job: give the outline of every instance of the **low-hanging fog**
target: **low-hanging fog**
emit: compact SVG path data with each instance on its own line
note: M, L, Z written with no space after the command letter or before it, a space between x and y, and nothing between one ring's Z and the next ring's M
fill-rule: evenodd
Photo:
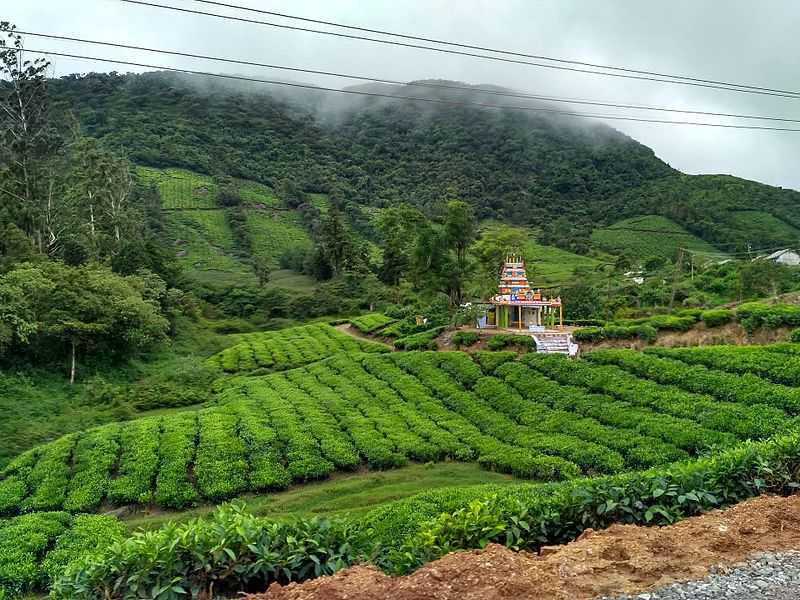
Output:
M800 40L794 29L800 20L800 4L794 0L735 0L715 1L677 0L667 3L618 0L603 3L580 0L467 0L456 3L446 0L343 0L331 3L318 0L236 0L235 4L373 28L521 52L789 90L800 91L797 75ZM319 35L171 11L110 0L41 0L4 6L0 20L10 20L22 30L64 35L230 58L403 81L441 79L500 86L544 95L696 110L800 118L800 100L568 72ZM610 125L647 145L672 166L688 173L727 173L775 185L800 189L800 132L762 131L608 121ZM28 37L26 47L160 65L307 83L337 88L357 85L357 81L238 65L233 65ZM790 124L563 104L558 108L609 115L800 128L800 123ZM332 28L179 0L161 0L162 4L320 29ZM54 57L55 75L93 71L141 71L145 69ZM497 104L520 104L514 98L496 98ZM332 97L324 102L340 106L341 100Z

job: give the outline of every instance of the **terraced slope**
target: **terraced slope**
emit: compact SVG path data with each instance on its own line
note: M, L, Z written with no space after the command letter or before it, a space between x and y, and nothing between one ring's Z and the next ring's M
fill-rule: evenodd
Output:
M689 366L674 360L628 351L605 351L590 355L590 361L570 361L562 357L530 354L515 360L511 353L485 353L474 356L459 352L341 353L300 368L264 376L235 378L220 395L218 407L109 425L64 437L21 455L0 473L0 514L45 510L92 511L103 504L155 503L164 507L182 507L204 501L217 501L249 491L282 489L292 483L327 477L338 470L393 468L411 461L475 461L485 468L541 481L638 469L675 461L742 440L765 438L791 426L800 407L800 390L753 376ZM245 347L256 348L255 336Z
M719 253L719 250L692 234L676 223L665 217L654 215L648 215L622 220L608 227L597 229L592 232L591 239L595 246L613 254L623 254L643 259L653 256L662 256L674 261L679 246L695 251Z

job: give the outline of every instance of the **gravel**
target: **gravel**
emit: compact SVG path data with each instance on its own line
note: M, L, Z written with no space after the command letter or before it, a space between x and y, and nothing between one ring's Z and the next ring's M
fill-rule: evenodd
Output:
M645 593L612 597L605 596L599 600L800 600L800 550L780 553L761 553L756 555L747 562L733 566L718 567L711 570L711 574L702 580L673 584Z

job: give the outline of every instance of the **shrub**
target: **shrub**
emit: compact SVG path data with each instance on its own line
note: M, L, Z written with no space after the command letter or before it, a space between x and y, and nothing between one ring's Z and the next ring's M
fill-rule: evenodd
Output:
M577 341L594 342L616 339L629 339L638 338L648 343L654 342L657 337L657 330L650 325L644 324L642 325L608 325L604 327L592 327L579 329L574 332L573 336Z
M354 318L349 321L356 328L363 333L368 334L380 329L395 321L394 318L378 313L371 313Z
M793 330L790 335L790 341L794 343L800 343L800 328Z
M641 325L652 327L657 330L668 330L685 331L689 329L696 323L697 319L695 316L654 315Z
M446 329L443 325L432 329L404 337L399 339L394 342L395 347L402 350L436 350L438 346L435 339Z
M208 519L197 519L179 524L169 524L156 531L138 532L126 539L113 542L99 552L86 555L70 565L52 587L51 597L57 600L93 600L98 597L152 598L215 597L219 594L234 595L243 590L263 589L273 581L298 581L331 573L368 557L362 550L369 545L353 526L342 520L332 521L317 518L278 523L244 513L243 508L233 505L223 505Z
M470 346L476 343L479 339L479 334L475 332L467 331L458 331L453 335L452 340L453 344L457 347L465 347Z
M438 506L458 504L459 499L452 500L447 492L426 494L405 501L390 512L379 508L364 518L365 525L370 526L382 517L384 530L406 532L394 546L381 555L382 567L401 574L452 551L485 546L492 541L516 549L537 549L544 545L565 543L575 538L586 528L603 529L616 522L649 525L663 525L716 508L723 507L765 492L784 494L793 493L800 485L800 434L791 434L765 442L744 444L713 457L644 472L540 486L524 486L488 491L481 498L476 491L464 495L461 506L455 507L426 522L420 522L420 515L430 514Z
M503 351L499 352L491 351L480 351L473 354L474 359L477 361L485 375L492 375L498 367L507 362L515 360L517 358L517 354L512 351Z
M536 346L535 341L531 335L511 334L499 334L490 337L487 343L489 349L494 351L501 350L510 346L526 349L535 349Z
M702 312L701 318L707 327L717 327L728 323L732 321L734 317L733 311L726 309L711 309Z
M736 318L749 333L759 328L775 328L783 326L796 326L800 325L800 306L796 305L780 304L771 305L754 302L740 305L736 310Z

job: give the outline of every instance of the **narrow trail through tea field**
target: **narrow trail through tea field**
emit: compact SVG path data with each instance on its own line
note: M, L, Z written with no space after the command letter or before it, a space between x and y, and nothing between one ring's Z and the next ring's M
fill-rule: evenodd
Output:
M483 550L449 554L408 576L392 578L369 566L355 566L328 577L283 587L274 583L265 595L250 596L249 600L375 600L389 598L396 600L496 600L502 599L561 600L584 600L609 595L646 592L673 582L703 579L712 567L736 564L757 553L800 549L800 494L789 498L760 497L722 511L716 511L666 527L648 527L616 525L599 532L588 530L576 541L559 547L545 547L540 555L524 552L514 552L499 545L491 545Z

